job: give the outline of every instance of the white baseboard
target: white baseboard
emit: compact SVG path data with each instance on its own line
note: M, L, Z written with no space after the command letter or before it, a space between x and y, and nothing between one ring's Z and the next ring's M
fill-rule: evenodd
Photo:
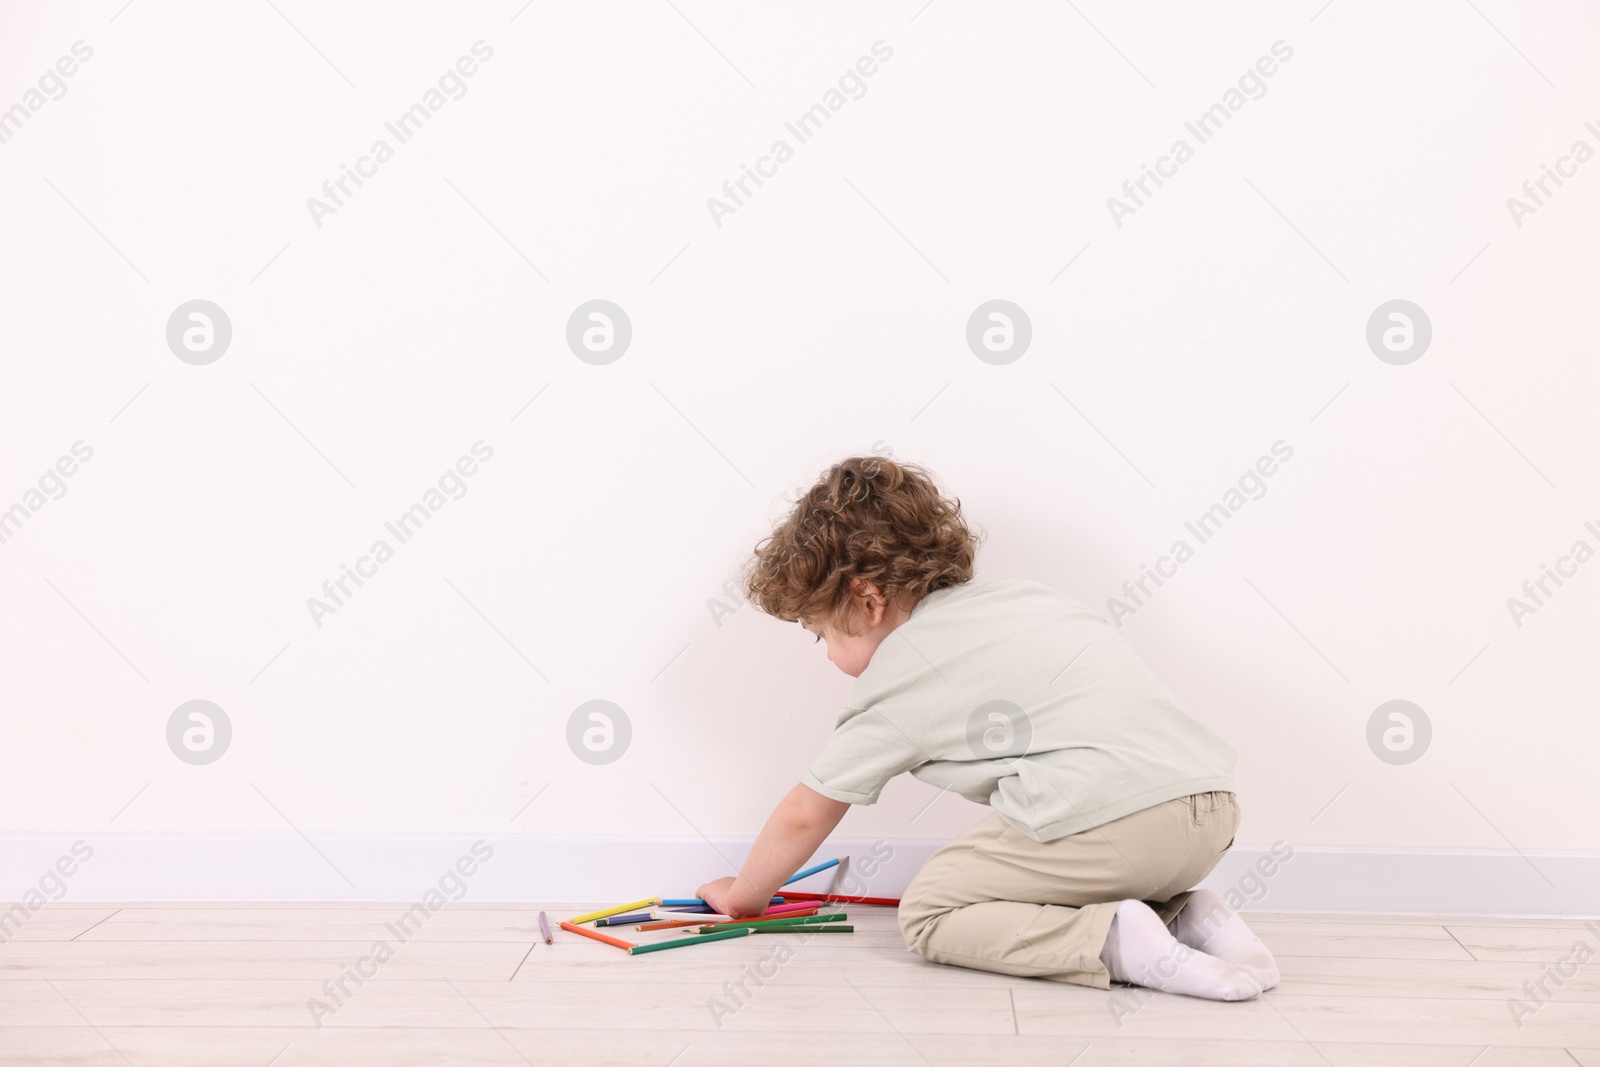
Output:
M185 901L206 902L416 901L443 881L444 892L474 902L567 902L624 900L653 894L690 896L699 884L732 871L751 845L750 838L618 837L388 835L250 836L119 835L107 836L8 835L0 838L0 900L53 899L65 903ZM1285 862L1274 857L1268 846L1236 846L1203 883L1260 910L1411 914L1600 916L1600 853L1521 853L1497 850L1365 849L1299 846ZM855 857L851 892L897 898L940 841L923 839L842 839L829 842L822 855L849 854ZM826 891L832 871L799 884L814 891ZM470 850L479 839L493 858L478 863ZM448 875L463 856L471 876ZM889 858L866 870L873 853Z

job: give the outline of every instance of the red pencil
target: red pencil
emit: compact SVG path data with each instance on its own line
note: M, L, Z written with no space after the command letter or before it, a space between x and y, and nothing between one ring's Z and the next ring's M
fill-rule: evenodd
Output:
M564 930L583 936L626 950L632 949L635 945L629 942L600 933L596 931L584 928L567 921L561 921L559 925Z
M898 899L828 894L795 894L792 898L788 895L778 894L784 896L786 903L792 899L798 901L808 900L829 902L889 906L898 907L902 901Z

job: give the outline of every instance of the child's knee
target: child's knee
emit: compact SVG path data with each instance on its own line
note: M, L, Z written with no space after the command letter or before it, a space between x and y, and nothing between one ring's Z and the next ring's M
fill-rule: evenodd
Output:
M924 957L928 957L928 947L933 933L944 913L940 912L923 912L912 916L902 910L900 920L900 927L903 940L908 950Z
M931 905L926 896L917 892L917 884L915 880L902 895L897 917L902 936L907 948L919 954L925 954L922 947L926 945L933 927L946 910Z

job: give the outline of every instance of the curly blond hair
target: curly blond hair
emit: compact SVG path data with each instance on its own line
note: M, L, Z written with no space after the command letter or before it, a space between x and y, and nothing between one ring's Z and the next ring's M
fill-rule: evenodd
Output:
M852 578L875 582L887 600L897 601L908 610L928 592L970 581L982 534L973 535L961 515L959 498L944 498L926 468L875 455L849 457L835 464L794 505L790 514L757 546L742 575L748 599L762 611L785 621L823 622L847 634L855 633L851 594Z

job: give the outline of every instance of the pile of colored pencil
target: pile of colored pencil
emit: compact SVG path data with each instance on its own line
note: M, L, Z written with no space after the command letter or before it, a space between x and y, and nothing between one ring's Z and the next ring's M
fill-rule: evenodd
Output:
M648 898L587 913L559 923L560 929L625 950L632 955L745 936L791 932L824 933L849 933L854 931L843 912L820 913L825 904L852 903L898 906L899 900L819 894L785 893L773 897L765 913L747 920L716 913L700 898ZM633 926L637 931L674 930L679 936L641 944L600 932L599 927ZM798 872L785 882L785 886L810 875L838 866L842 859L833 859ZM545 943L554 943L545 914L540 912L540 927Z

